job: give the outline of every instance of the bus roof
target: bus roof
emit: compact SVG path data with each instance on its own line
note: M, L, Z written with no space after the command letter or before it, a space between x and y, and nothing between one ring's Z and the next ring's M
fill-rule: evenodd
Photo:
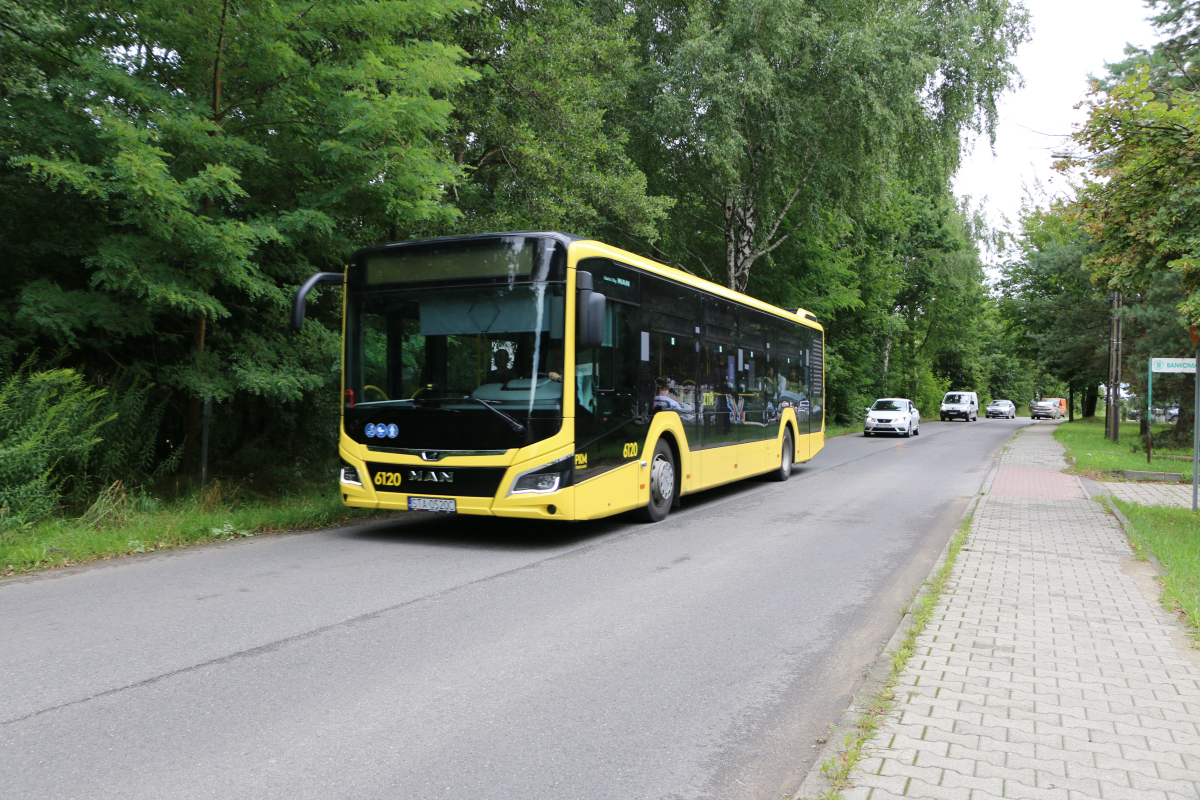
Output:
M500 237L523 236L553 239L568 247L570 251L582 250L591 254L610 257L642 270L714 295L820 330L824 330L814 315L802 308L790 310L780 308L727 288L684 271L595 240L554 231L506 231L431 238L378 245L360 249L356 254L372 251L438 242L461 241Z
M816 321L816 317L804 309L787 310L772 305L686 272L595 240L573 239L569 246L572 252L582 251L599 256L607 256L642 270L736 302L823 331L823 327Z

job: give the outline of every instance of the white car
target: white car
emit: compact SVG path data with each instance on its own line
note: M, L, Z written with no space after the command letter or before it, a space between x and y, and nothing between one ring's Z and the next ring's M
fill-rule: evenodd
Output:
M940 416L942 421L952 420L960 417L965 421L977 421L979 407L977 393L966 391L951 391L944 396L940 408Z
M908 437L920 434L920 414L913 402L904 398L883 398L877 400L870 408L866 409L866 419L864 425L864 437L880 433L895 433Z

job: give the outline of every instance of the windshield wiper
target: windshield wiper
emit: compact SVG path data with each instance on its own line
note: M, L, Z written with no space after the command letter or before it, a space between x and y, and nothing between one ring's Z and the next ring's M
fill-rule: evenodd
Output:
M513 431L519 435L523 435L526 430L525 426L507 414L495 408L486 401L479 398L461 398L462 401L478 403L494 414L502 418L509 426Z

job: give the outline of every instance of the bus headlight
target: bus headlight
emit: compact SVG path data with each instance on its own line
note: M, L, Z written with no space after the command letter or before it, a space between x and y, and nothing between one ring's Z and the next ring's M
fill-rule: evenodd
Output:
M340 472L340 482L346 484L358 486L362 486L362 482L356 467L343 463Z
M574 453L544 465L526 471L518 475L513 481L508 491L508 495L533 493L544 494L555 492L562 488L573 485L573 479Z
M523 475L514 482L512 493L546 493L558 490L561 479L561 473L546 473L542 474Z

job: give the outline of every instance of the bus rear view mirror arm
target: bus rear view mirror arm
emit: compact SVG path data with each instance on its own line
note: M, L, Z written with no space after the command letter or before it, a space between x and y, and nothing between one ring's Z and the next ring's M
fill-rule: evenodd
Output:
M340 273L321 272L310 276L298 290L293 301L291 323L293 331L298 333L301 329L306 311L306 299L309 292L318 284L339 285L344 283L344 275Z
M578 293L577 314L579 321L579 331L578 348L585 349L597 347L603 345L606 302L605 295L593 291L593 275L587 272L577 272L576 279Z

